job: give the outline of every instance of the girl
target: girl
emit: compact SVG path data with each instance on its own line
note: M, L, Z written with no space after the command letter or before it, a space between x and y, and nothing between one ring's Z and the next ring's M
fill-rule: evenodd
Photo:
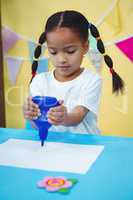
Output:
M101 80L98 74L93 73L87 69L81 68L81 64L84 56L88 51L89 47L88 40L88 32L90 29L91 34L97 41L97 47L101 54L103 54L105 62L109 69L112 76L113 84L113 92L119 93L123 91L124 84L122 80L116 72L114 72L112 59L105 53L105 49L97 28L93 24L89 23L85 17L81 13L71 10L67 10L69 11L58 12L54 14L48 19L45 27L45 31L40 36L38 45L35 50L34 55L34 60L32 66L32 77L30 87L30 92L32 97L37 95L44 96L53 96L60 100L60 105L56 107L50 109L48 113L48 121L53 125L50 129L51 131L64 132L80 133L99 134L99 130L97 126L97 117L100 99L101 91ZM47 41L47 45L50 59L55 68L52 72L47 72L36 75L37 68L38 64L38 60L41 53L42 45ZM30 96L24 105L24 114L25 118L31 120L36 118L39 116L40 112L37 106L32 102L32 98Z

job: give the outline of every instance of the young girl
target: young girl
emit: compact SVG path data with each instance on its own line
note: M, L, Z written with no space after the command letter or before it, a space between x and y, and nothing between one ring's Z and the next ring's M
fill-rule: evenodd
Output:
M54 14L48 19L45 27L45 31L40 36L38 45L35 50L34 56L34 60L32 66L32 78L30 86L30 92L31 96L37 96L35 95L56 97L60 101L60 105L56 107L50 109L48 113L48 121L53 125L49 130L59 132L64 132L98 134L100 132L97 126L97 117L100 99L101 91L101 79L98 74L93 73L88 69L81 68L81 64L84 56L88 51L89 47L88 39L89 33L89 29L92 35L97 41L97 47L101 54L103 54L105 62L112 76L113 84L113 92L119 93L123 91L124 84L118 74L114 71L112 59L105 53L105 49L97 28L93 24L89 23L85 17L81 13L71 10L67 10L69 11L58 12ZM42 46L47 41L47 45L50 59L55 68L51 72L47 72L36 75L37 68L38 64L38 60L41 53ZM36 104L33 103L31 97L29 97L24 105L24 114L25 118L31 120L36 118L39 116L40 112Z

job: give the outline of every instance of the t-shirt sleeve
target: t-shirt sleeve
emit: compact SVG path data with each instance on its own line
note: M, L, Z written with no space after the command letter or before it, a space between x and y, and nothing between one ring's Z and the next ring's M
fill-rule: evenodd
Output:
M90 111L91 111L95 114L97 115L99 110L100 100L102 85L102 81L99 75L95 75L91 81L91 82L89 81L84 85L80 92L80 95L77 102L78 105L81 105L85 107Z
M41 87L45 84L43 84L42 76L43 75L39 74L35 76L30 85L29 92L31 96L43 96L42 91L43 93L44 88Z

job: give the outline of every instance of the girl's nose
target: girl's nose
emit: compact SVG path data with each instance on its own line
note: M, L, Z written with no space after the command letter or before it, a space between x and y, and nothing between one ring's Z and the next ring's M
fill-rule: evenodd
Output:
M66 63L66 58L64 54L59 54L58 57L58 62L61 63L61 64Z

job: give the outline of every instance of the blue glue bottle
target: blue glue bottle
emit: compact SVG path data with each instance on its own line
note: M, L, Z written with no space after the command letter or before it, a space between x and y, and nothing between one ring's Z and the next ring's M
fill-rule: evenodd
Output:
M33 120L33 121L38 128L39 130L39 135L41 142L41 146L45 145L44 144L44 142L47 138L48 132L48 130L51 126L51 125L48 121L47 117L47 113L50 108L53 107L60 105L56 98L55 97L43 96L36 96L32 98L32 101L39 106L39 107L41 114L36 120Z

